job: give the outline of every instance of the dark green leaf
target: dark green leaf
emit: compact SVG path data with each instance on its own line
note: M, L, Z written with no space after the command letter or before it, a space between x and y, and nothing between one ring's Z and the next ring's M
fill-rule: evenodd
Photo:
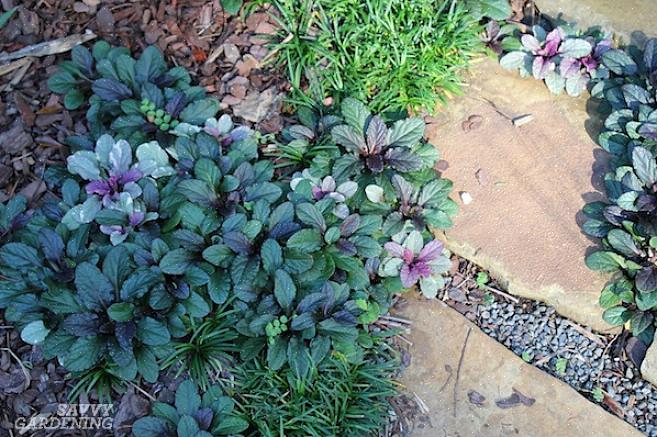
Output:
M170 335L166 325L150 317L146 317L139 321L136 334L138 339L147 345L154 346L166 345L170 340Z
M215 116L219 110L219 103L216 99L210 98L194 101L184 109L180 114L179 119L184 122L197 125L203 125L207 119Z
M110 306L107 311L108 315L110 319L119 322L126 322L133 319L134 305L125 301L121 303L115 303Z
M278 269L275 274L274 294L279 304L285 311L289 310L296 295L296 287L290 275L286 271Z
M41 266L42 262L37 253L36 249L23 243L8 243L0 248L0 260L5 265L14 268L24 268Z
M279 370L284 365L287 360L287 350L288 344L286 338L279 336L275 338L274 343L269 345L267 352L267 361L268 367L272 370Z
M322 247L322 235L317 229L302 229L290 237L287 242L287 247L291 249L297 249L302 252L309 253L315 252Z
M104 348L102 340L96 336L91 336L89 337L82 337L75 341L68 352L61 356L64 366L70 371L77 372L86 370L92 367L97 363L101 356Z
M112 284L102 273L97 267L90 263L84 262L77 266L75 274L75 283L79 298L85 307L92 310L100 310L110 305L114 299L114 288Z
M607 309L603 314L603 319L608 323L614 326L622 325L630 319L632 314L632 312L621 306L618 306Z
M145 437L163 437L171 435L173 430L169 422L159 417L147 416L139 419L132 425L132 434L136 436Z
M290 339L288 346L287 353L288 362L297 378L302 378L306 377L311 365L310 352L303 340L296 336L295 336Z
M166 72L166 64L160 50L153 46L148 46L143 52L135 64L135 75L138 82L142 84L153 80Z
M242 6L243 2L243 0L221 0L221 3L222 7L226 13L230 15L234 15L238 14ZM228 433L226 434L230 434L232 433Z
M193 254L185 249L180 248L169 252L160 260L159 266L163 273L173 275L181 275L193 264Z
M201 406L201 397L199 396L197 388L193 382L189 380L184 380L179 386L176 392L175 399L175 405L179 414L193 415Z

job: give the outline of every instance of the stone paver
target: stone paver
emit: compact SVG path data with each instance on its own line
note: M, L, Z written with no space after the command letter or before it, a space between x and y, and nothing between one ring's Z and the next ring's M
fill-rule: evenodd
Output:
M504 347L486 335L457 312L438 301L429 302L420 298L412 298L400 314L414 321L409 338L414 345L411 349L412 363L405 371L401 382L409 391L418 395L429 408L430 426L415 430L411 437L487 437L491 436L582 437L637 437L643 435L628 424L603 410L600 406L590 402L564 383L526 363ZM513 388L536 401L532 406L519 405L505 410L497 407L494 401L511 396ZM469 402L468 394L472 389L486 398L482 407ZM470 333L464 351L456 392L456 403L454 403L454 392L459 361L468 329Z
M600 26L615 33L623 38L624 42L642 43L646 36L653 37L657 36L657 28L655 24L657 20L657 9L653 0L550 0L548 1L537 1L542 12L554 17L563 14L563 18L569 22L574 21L582 28L594 26Z
M474 200L467 205L463 205L455 220L455 226L446 233L449 248L487 269L514 294L544 301L554 306L561 314L599 330L610 329L602 320L598 298L607 278L586 268L584 261L587 253L597 244L581 232L582 217L581 210L587 201L602 199L602 178L606 164L606 154L595 143L588 132L598 132L600 121L587 114L587 98L553 97L539 80L520 78L518 74L502 70L494 60L486 59L473 68L473 75L465 96L457 99L428 126L429 140L440 149L450 166L444 175L453 180L456 192L468 192ZM514 127L509 118L532 113L534 120L520 127ZM480 126L464 129L463 122L474 114L482 117Z

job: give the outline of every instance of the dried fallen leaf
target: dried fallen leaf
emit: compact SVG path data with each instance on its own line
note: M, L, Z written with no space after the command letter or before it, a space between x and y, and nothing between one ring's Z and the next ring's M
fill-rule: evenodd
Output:
M629 357L632 362L639 368L640 368L643 361L645 357L647 350L646 345L642 341L635 337L631 337L633 338L628 339L625 347L625 351Z
M207 59L207 54L201 49L197 47L192 47L192 54L196 62L205 62Z
M475 174L475 176L478 182L481 186L485 186L489 184L489 179L487 174L484 170L480 168Z
M527 396L522 393L515 388L512 388L513 391L515 395L517 395L519 399L522 404L529 407L533 405L536 401L535 399Z
M482 125L483 121L483 117L475 114L476 115L470 115L466 120L462 122L462 130L465 132L469 132L478 128Z
M621 406L609 395L605 392L603 402L613 413L622 418L625 414L625 412Z
M479 407L483 406L485 404L486 400L485 396L474 390L469 390L467 394L470 402L471 403Z
M506 398L496 400L495 403L499 408L504 409L512 408L521 404L521 402L519 396L515 393L512 394L512 395Z

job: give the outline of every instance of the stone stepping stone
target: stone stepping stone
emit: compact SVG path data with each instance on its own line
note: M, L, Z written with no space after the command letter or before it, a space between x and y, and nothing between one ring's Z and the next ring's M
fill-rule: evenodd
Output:
M584 263L586 254L599 243L583 234L580 225L583 221L582 207L590 201L603 199L602 178L606 170L607 154L595 144L600 121L592 115L595 111L586 97L552 96L541 81L520 78L516 73L503 70L495 60L486 59L474 67L466 95L457 99L435 118L429 120L428 138L442 153L449 166L443 175L453 180L461 210L455 219L455 226L446 232L448 248L488 270L513 294L547 302L563 315L600 331L608 330L609 326L602 320L598 299L607 279L605 275L590 271ZM514 124L513 119L523 122Z
M528 364L491 338L457 312L439 301L428 301L421 298L410 298L407 305L398 315L414 320L411 333L408 337L411 342L411 365L404 371L401 382L411 394L415 393L428 407L428 419L423 428L416 427L411 437L462 436L475 436L480 437L512 435L519 436L548 436L559 437L582 436L637 437L643 435L624 421L606 412L602 407L590 402L566 384Z
M575 2L571 0L538 1L541 12L556 18L560 14L569 22L575 21L581 29L589 27L600 26L604 29L611 30L626 41L640 42L644 37L657 37L657 29L654 24L657 20L657 8L652 0L579 0Z

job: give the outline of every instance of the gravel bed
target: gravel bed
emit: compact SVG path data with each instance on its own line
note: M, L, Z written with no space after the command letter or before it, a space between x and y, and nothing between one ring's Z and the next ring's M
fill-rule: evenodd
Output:
M630 360L613 354L615 337L596 335L558 315L554 308L539 302L523 301L516 303L506 302L500 298L487 305L479 305L476 322L482 330L530 363L564 381L589 398L595 401L593 393L598 386L598 401L615 414L623 416L625 420L647 435L657 437L657 389L640 377L638 370ZM565 363L567 367L556 370Z
M511 296L504 292L502 287L478 266L463 258L453 255L450 273L446 280L447 287L438 297L478 326L487 334L533 365L562 380L593 402L599 403L603 408L620 417L648 436L657 437L657 388L641 378L639 370L630 357L639 364L645 353L627 331L614 335L601 335L560 316L553 307L541 302Z

